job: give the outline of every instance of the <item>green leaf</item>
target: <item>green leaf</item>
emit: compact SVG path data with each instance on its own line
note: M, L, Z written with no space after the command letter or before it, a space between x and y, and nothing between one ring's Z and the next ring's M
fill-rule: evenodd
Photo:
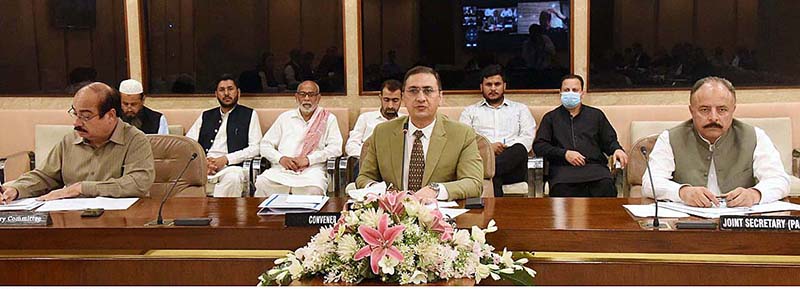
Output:
M517 270L512 274L507 274L499 273L499 274L503 280L507 280L512 281L514 285L529 286L534 285L534 281L533 277L528 274L525 270Z

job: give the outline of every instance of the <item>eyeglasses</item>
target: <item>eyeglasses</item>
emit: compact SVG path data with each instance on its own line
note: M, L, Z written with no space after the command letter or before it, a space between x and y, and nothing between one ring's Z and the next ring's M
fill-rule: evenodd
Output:
M411 87L409 88L404 90L404 93L406 93L410 95L415 96L420 95L418 94L423 93L424 95L429 97L433 95L438 90L431 88L433 87L422 87L424 88L416 87Z
M295 95L301 97L313 97L318 95L321 93L315 92L307 92L299 91L298 93L297 91Z
M79 115L73 106L68 110L68 114L72 116L74 118L76 118L82 121L83 122L87 122L91 120L96 117L100 116L100 114L99 113L94 115L89 116L85 115Z

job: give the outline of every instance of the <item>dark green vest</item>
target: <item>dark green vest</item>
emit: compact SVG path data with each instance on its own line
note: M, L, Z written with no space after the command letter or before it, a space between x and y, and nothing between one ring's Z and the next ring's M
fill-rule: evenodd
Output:
M756 137L754 127L734 119L731 128L712 145L703 140L695 130L691 119L669 130L670 143L673 152L675 163L675 170L673 174L673 181L682 184L689 184L693 186L706 186L708 181L708 171L713 157L718 183L721 193L726 193L738 187L749 188L757 184L753 172L753 157L756 144Z

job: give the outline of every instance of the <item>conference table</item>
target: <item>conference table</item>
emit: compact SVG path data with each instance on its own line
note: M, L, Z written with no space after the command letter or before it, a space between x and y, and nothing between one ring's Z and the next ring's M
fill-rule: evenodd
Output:
M284 227L284 216L257 216L259 198L171 198L164 207L164 218L211 217L211 225L201 227L166 227L144 226L156 217L160 200L144 198L125 211L107 211L100 218L80 218L80 212L51 212L53 224L46 227L0 227L0 285L254 285L258 275L271 267L275 258L305 245L318 228L308 227ZM493 218L500 230L487 235L487 241L499 250L533 252L530 266L537 271L536 285L636 285L724 285L729 284L800 285L800 234L793 232L707 230L648 230L640 228L639 219L629 214L621 205L651 203L646 199L602 198L486 198L484 209L473 209L455 219L458 228L485 227ZM340 211L346 202L344 198L332 198L321 211ZM781 212L773 214L800 215L800 212ZM677 219L661 219L673 224ZM800 199L788 199L799 204Z

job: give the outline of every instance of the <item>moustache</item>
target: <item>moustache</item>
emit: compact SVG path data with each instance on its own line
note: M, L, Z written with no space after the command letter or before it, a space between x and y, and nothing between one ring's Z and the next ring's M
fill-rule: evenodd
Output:
M88 131L82 127L78 126L74 126L74 130L77 131L87 133Z
M710 123L702 127L705 128L716 128L721 129L723 128L721 124L717 123Z

